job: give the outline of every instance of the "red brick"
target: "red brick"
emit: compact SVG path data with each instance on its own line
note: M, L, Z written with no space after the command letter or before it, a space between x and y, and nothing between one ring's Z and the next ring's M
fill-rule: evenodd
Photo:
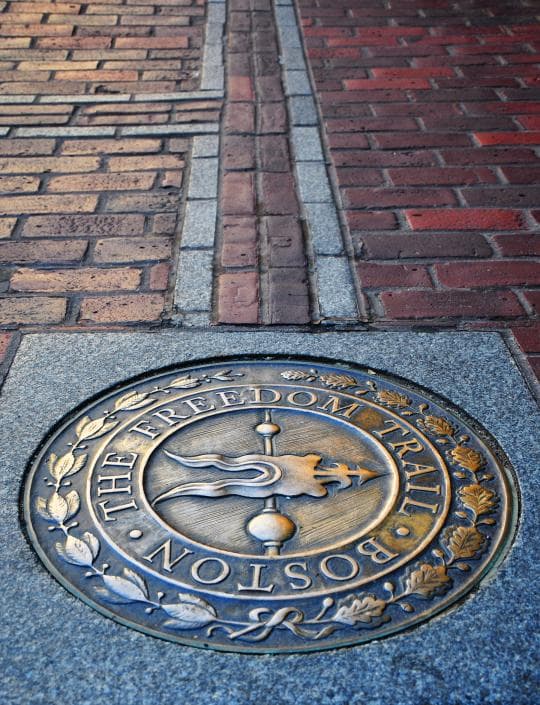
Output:
M0 215L8 214L33 213L70 213L91 212L95 210L97 203L97 197L79 194L75 196L57 195L16 196L0 197Z
M508 164L528 162L535 162L537 159L534 150L503 148L489 148L442 150L441 154L445 162L450 165L462 165L469 166L473 164L477 166L483 165Z
M237 217L225 216L223 219L223 237L221 255L221 263L223 267L244 267L248 266L253 267L257 265L258 255L258 239L257 235L256 222L254 217Z
M381 149L392 149L425 148L445 146L462 147L470 146L471 142L468 136L464 134L456 134L455 132L443 133L398 132L394 133L373 134L372 137L376 145Z
M526 300L528 304L533 310L536 314L540 314L540 290L525 290L523 293Z
M384 151L368 150L364 151L352 150L344 150L342 151L333 151L333 161L336 166L372 167L379 166L383 167L400 166L434 166L439 164L434 152L425 150L397 151Z
M528 256L540 256L540 234L531 234L504 234L496 235L493 239L497 246L501 254L505 257Z
M99 263L124 263L144 261L153 261L166 259L170 258L172 244L170 238L162 237L131 237L125 238L120 237L116 238L97 240L93 255L93 261Z
M238 103L227 103L225 109L224 128L226 133L245 133L254 132L255 128L255 107L253 103Z
M332 119L326 120L327 129L330 133L382 131L387 130L391 131L404 130L418 130L419 126L415 120L411 118L391 118L356 117L347 119ZM352 140L355 135L343 135L343 141L348 137ZM345 144L342 146L363 146L363 144L356 145L352 141L349 145ZM358 136L363 138L363 135Z
M432 206L455 205L456 199L452 191L447 189L432 189L426 188L418 189L379 187L381 188L350 188L342 189L345 204L351 207L376 207L374 208L417 206Z
M259 152L260 170L268 172L282 172L289 171L291 167L287 138L281 135L265 135L257 138Z
M349 226L351 230L356 230L360 231L369 230L391 230L397 226L396 216L392 212L378 211L370 211L368 212L346 211L345 215Z
M505 178L512 184L535 184L540 183L540 166L534 166L529 166L518 167L504 166L500 168Z
M149 275L148 285L151 290L165 290L168 288L171 269L170 265L166 263L162 263L154 265L150 268Z
M265 322L280 325L304 324L310 322L309 287L307 273L303 268L278 268L269 270L268 277L268 293L269 297L267 311L265 315Z
M87 242L82 240L72 241L55 241L41 240L36 242L30 241L26 242L12 241L0 242L0 262L10 264L36 262L47 263L57 263L76 262L82 259L87 249Z
M407 210L405 214L410 226L414 230L495 230L520 229L524 227L520 211L513 210L470 208L466 209Z
M240 272L232 274L227 273L219 275L218 280L218 322L236 324L254 324L258 322L258 274L254 272Z
M131 323L159 321L164 307L164 297L160 294L131 294L126 295L91 297L85 297L82 302L79 317L80 323Z
M223 214L240 215L250 215L254 213L255 203L254 184L253 175L249 173L233 172L229 172L224 175L221 195L221 209Z
M494 179L493 174L487 169L461 168L445 167L447 168L435 167L426 167L416 168L413 167L409 168L401 168L389 169L388 173L390 178L395 185L450 185L475 184L488 181Z
M540 202L540 186L510 186L483 188L461 188L461 194L466 203L471 206L490 207L533 207Z
M492 255L492 250L482 235L466 233L371 233L359 233L362 246L361 253L363 258L370 259L387 259L396 260L410 258L416 259L423 258L468 257L488 257Z
M115 39L115 47L119 49L122 48L160 49L172 48L170 49L189 48L189 40L187 36L175 36L173 37L120 37Z
M540 131L532 132L517 132L475 132L474 136L480 145L496 145L498 144L511 145L530 144L535 145L540 144Z
M10 344L13 338L13 335L8 333L0 333L0 363L4 361L7 352Z
M11 290L23 292L28 291L51 292L74 291L93 291L130 290L138 288L141 278L140 270L131 268L102 269L88 267L80 269L46 270L34 269L19 269L13 273L10 283Z
M228 99L233 102L252 101L254 100L254 94L252 81L250 77L236 76L229 76L227 84L227 91Z
M480 263L474 262L467 262L436 264L435 270L441 285L451 288L474 288L507 286L530 285L540 284L540 264L534 262L505 260L507 261L488 261Z
M291 174L283 173L272 173L264 172L259 175L260 181L260 204L261 212L266 215L298 215L298 204L296 199L294 182Z
M353 133L341 134L332 133L328 135L328 140L329 144L332 149L347 148L368 149L370 145L366 136L362 134Z
M540 378L540 355L530 355L527 357L527 361L530 366L532 371L539 380Z
M256 80L256 92L258 101L262 103L266 102L279 101L283 101L283 91L280 75L273 75L271 76L259 76Z
M512 332L524 353L540 353L540 323L536 323L526 327L520 327L512 328Z
M42 297L2 297L0 300L0 323L5 324L47 324L60 323L64 318L67 307L67 303L65 298Z
M383 184L385 180L382 170L376 169L365 169L343 168L338 168L336 171L340 185L343 186L374 186Z
M453 318L512 318L524 315L524 311L515 295L511 292L501 293L497 296L486 296L484 292L454 291L397 291L395 292L384 292L380 295L387 317L395 319L430 319Z
M147 190L151 189L155 179L155 172L129 172L127 173L83 174L78 175L58 176L51 179L48 184L48 191L53 192L68 192L79 191L85 193L95 191L102 191Z
M529 130L540 130L540 116L532 116L518 115L517 119L524 129ZM538 61L540 62L540 57L538 57Z
M228 135L223 139L221 156L224 168L228 170L236 170L253 169L255 166L255 141L253 136L234 136Z
M452 69L443 67L399 68L373 68L372 71L373 76L377 78L426 78L443 76L454 77L456 74Z
M386 264L358 262L356 268L361 286L365 288L373 287L380 288L403 287L426 287L431 288L432 284L426 267L415 265Z
M350 79L343 82L347 90L367 90L396 89L414 89L419 90L432 88L430 82L425 79L413 79L390 78L386 79Z
M70 155L93 154L132 153L136 154L145 153L155 153L161 150L162 144L160 139L139 138L124 138L120 140L113 139L85 140L66 140L63 144L61 150L62 154Z
M300 267L305 266L306 262L303 239L303 233L297 218L290 216L273 216L262 219L262 231L265 235L268 260L270 267Z
M110 237L142 234L144 228L144 216L137 214L124 214L120 215L99 214L95 215L72 215L34 216L27 218L21 234L25 237Z
M275 133L283 133L287 128L287 114L285 106L281 101L276 103L264 103L259 106L259 121L258 130L260 134Z

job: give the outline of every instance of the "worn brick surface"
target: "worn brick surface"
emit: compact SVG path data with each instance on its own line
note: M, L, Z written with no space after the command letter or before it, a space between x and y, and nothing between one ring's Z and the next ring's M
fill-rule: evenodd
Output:
M0 141L0 327L52 325L147 325L159 322L171 297L156 292L167 292L174 258L174 241L181 222L184 173L192 141L175 137L123 137L113 131L125 125L195 123L219 120L221 100L181 101L167 100L167 94L198 90L206 10L206 0L168 0L163 2L85 3L10 2L3 3L0 18L0 126L8 131ZM68 137L51 129L86 129L106 132ZM42 128L42 137L24 137L20 127ZM156 99L128 101L126 95L143 93ZM104 97L118 94L118 99L103 101Z
M310 321L309 285L304 241L299 221L300 213L288 132L287 111L282 81L272 3L261 0L232 0L228 5L227 66L227 103L224 120L225 135L221 151L222 183L220 207L224 217L219 240L217 302L216 320L221 323L250 324L302 324Z
M383 0L297 0L308 58L314 75L330 153L355 254L358 283L367 303L366 322L380 328L398 321L400 326L422 322L433 328L459 326L500 329L511 326L525 355L538 356L538 298L540 222L534 211L540 201L538 148L540 141L539 96L534 87L538 77L540 28L536 6L525 0L510 3L412 0L388 3ZM529 357L534 368L540 370L540 358Z

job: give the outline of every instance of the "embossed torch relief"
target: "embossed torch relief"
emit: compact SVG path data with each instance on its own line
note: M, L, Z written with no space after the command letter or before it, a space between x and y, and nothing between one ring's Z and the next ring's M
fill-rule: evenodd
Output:
M135 628L182 643L232 650L291 651L328 648L361 642L400 630L426 618L455 601L482 577L509 539L514 521L512 476L495 444L451 409L411 385L362 369L319 361L242 359L180 368L144 378L110 394L69 419L46 443L27 478L25 513L32 541L47 566L66 587L101 611Z

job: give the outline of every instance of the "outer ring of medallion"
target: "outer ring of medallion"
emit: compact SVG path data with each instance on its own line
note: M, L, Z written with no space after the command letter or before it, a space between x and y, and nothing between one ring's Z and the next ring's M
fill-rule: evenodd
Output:
M395 634L423 622L461 600L501 563L510 547L518 524L519 496L514 471L495 439L479 424L455 405L426 389L390 374L366 369L353 364L320 358L279 356L240 356L231 358L197 360L139 376L116 386L87 401L61 420L50 432L37 449L28 465L21 505L21 521L31 544L48 570L66 589L101 613L120 623L151 635L183 644L225 651L257 653L285 653L323 650L353 645ZM400 391L428 402L439 413L445 413L455 425L472 431L473 439L466 435L460 436L452 449L453 473L462 483L454 498L460 495L467 510L472 507L475 518L492 513L496 518L482 519L486 527L496 524L495 541L475 553L471 548L455 548L459 530L466 534L467 525L447 527L455 532L445 539L447 551L470 551L473 563L483 555L482 561L472 567L465 564L467 573L457 573L451 585L427 594L425 584L417 589L423 578L421 574L432 567L442 575L454 560L438 548L431 551L443 563L438 567L418 564L396 578L415 604L415 595L432 598L433 602L426 609L416 612L414 607L401 607L407 614L381 620L360 618L362 622L375 622L372 629L362 629L315 642L274 641L269 644L228 643L225 637L219 642L190 633L170 633L151 623L113 609L82 590L73 578L75 561L70 561L70 570L64 571L57 558L53 559L39 537L46 536L41 527L37 528L34 504L36 472L42 473L44 457L54 443L73 426L74 421L97 405L148 382L175 372L200 370L216 365L247 364L251 362L319 366L324 369L332 367L343 373L377 381L381 385L395 386ZM367 610L377 617L397 601L388 597L383 607L378 578L373 589L378 595L350 596L331 606L351 621L351 615ZM501 494L464 484L462 468L467 470L478 453L477 447L489 454L489 463L496 465L497 473L494 481ZM292 621L276 614L270 619L255 625L249 629L268 629L272 639L274 631L287 636L291 626L301 623L308 606L299 601L299 607L288 608ZM394 591L394 585L386 581L383 589ZM493 481L493 476L487 475L477 483ZM314 624L318 618L305 619L306 626ZM426 423L436 417L423 415ZM478 479L479 466L471 474ZM343 618L339 624L348 623ZM489 505L494 509L482 509ZM504 512L498 512L503 504Z

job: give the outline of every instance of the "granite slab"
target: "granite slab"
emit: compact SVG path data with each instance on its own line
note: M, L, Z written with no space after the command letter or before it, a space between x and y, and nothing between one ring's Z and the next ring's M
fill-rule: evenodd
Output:
M0 629L2 667L0 694L1 705L83 705L101 703L129 705L225 704L290 705L510 705L531 705L538 701L535 681L538 579L535 544L538 540L538 502L534 500L538 473L537 408L501 337L495 333L377 333L207 332L179 330L153 333L61 333L25 335L0 396L0 518L2 619ZM63 414L100 390L149 369L215 355L277 353L317 355L342 359L401 375L450 399L483 424L499 441L517 471L522 499L520 526L512 549L496 573L462 604L411 631L360 647L305 655L253 656L198 650L154 639L112 622L70 595L46 572L22 533L19 512L19 492L27 461L45 433Z

